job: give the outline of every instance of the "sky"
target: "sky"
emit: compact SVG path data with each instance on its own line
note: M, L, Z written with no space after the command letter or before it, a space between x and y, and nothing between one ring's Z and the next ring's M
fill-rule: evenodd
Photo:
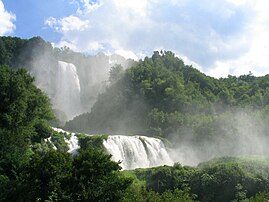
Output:
M154 50L167 50L172 51L186 63L192 65L208 75L218 78L230 75L240 75L252 73L256 76L269 74L269 0L263 0L163 0L48 0L44 1L38 0L0 0L0 36L15 36L23 38L30 38L34 36L39 36L59 47L67 46L74 50L88 54L96 54L101 51L107 54L117 53L127 58L140 59L146 56L151 56Z

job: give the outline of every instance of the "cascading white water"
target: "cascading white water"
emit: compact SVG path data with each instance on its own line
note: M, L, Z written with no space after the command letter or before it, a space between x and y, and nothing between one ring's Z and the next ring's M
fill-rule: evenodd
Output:
M75 153L76 155L78 148L79 150L79 146L78 139L75 133L68 132L59 128L52 127L52 129L59 133L66 133L70 135L70 138L69 139L65 138L64 138L69 148L68 152L74 155ZM51 142L49 137L48 140L49 141Z
M163 165L173 165L173 161L170 157L161 139L143 136L131 136L115 135L113 136L108 136L107 140L103 140L103 145L109 154L110 153L112 156L112 160L117 161L115 162L121 161L121 167L126 170L129 170L137 168L146 168ZM60 133L66 133L71 135L70 139L65 138L65 142L68 144L69 148L68 153L76 154L79 148L78 139L75 133L71 133L58 128L51 128Z
M66 114L68 120L69 120L81 113L80 91L80 85L79 78L77 74L77 71L76 66L71 63L67 63L62 61L58 61L58 70L56 80L57 81L56 85L56 94L54 99L54 103L53 103L55 108L60 110Z
M69 148L68 152L74 155L75 154L76 154L78 149L79 149L78 139L75 133L71 133L71 135L70 139L65 139L65 142L68 144Z
M109 136L107 140L104 140L103 144L106 149L112 156L112 160L117 161L122 161L121 165L123 169L145 168L163 165L172 165L173 163L172 159L169 156L165 147L163 143L160 139L147 137L143 136L123 136L118 135L114 136Z

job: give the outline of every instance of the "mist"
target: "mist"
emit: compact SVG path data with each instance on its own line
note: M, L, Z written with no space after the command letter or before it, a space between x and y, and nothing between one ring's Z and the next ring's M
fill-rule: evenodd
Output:
M228 156L260 155L269 155L269 149L268 145L269 141L268 130L269 132L268 119L263 112L250 109L235 109L231 112L226 112L217 116L210 125L214 130L212 134L208 134L208 137L198 137L201 135L201 131L195 132L189 128L183 128L180 135L176 134L172 134L169 136L173 146L170 150L170 154L174 162L178 162L184 165L188 165L195 166L202 162L207 161L215 157ZM200 141L196 142L198 138Z
M154 57L165 61L165 54L173 57L172 53L167 52L163 55L156 53L152 58L153 63L147 63L150 58L146 58L143 64L143 60L139 67L132 70L132 74L124 74L125 78L118 80L112 84L109 80L109 73L112 66L119 64L126 69L134 64L134 60L128 60L118 55L106 55L102 53L92 56L74 52L68 48L53 48L51 44L38 37L29 40L16 59L17 64L26 67L35 78L35 84L49 96L56 115L60 121L59 125L68 130L89 133L102 133L128 135L140 135L155 136L162 135L173 144L169 149L173 161L186 165L196 165L204 161L220 156L257 155L267 155L269 151L267 147L269 140L267 136L269 127L265 110L246 108L231 108L215 106L216 113L210 112L206 118L205 112L209 109L203 109L203 98L199 97L201 105L187 111L180 112L181 106L177 104L176 108L182 115L190 113L195 117L197 112L197 120L189 125L184 123L178 126L168 122L173 116L173 112L167 110L166 104L175 103L167 100L169 91L163 91L164 94L154 94L151 84L143 81L152 82L149 78L143 77L148 64L154 67L159 65L160 61L156 59L156 65ZM175 66L183 65L183 69L182 82L186 79L189 73L200 74L183 63L180 59L174 58ZM175 89L179 86L174 86L168 81L164 89ZM163 124L170 124L176 130L168 132ZM156 92L162 93L162 83L157 83ZM253 79L250 74L239 79L246 82L242 79ZM203 93L203 89L196 89L191 93ZM166 81L166 74L157 77ZM183 83L187 91L192 86ZM178 92L183 92L183 88L179 87ZM211 78L211 82L220 82ZM203 80L209 79L202 75ZM159 95L164 97L159 101ZM157 123L151 123L156 118ZM172 75L174 70L170 69ZM137 82L137 86L132 82ZM191 83L188 79L187 84Z
M102 93L109 84L108 80L110 68L119 63L125 70L135 61L126 59L119 55L106 55L102 53L92 56L74 52L70 49L66 47L62 48L53 48L51 44L38 37L30 39L30 40L18 56L18 64L28 69L31 75L34 76L36 85L47 94L51 101L56 116L60 122L59 124L63 126L65 122L72 119L80 114L90 112L92 107L100 93Z
M107 88L105 92L99 96L90 113L79 116L65 125L65 130L78 131L93 134L113 134L159 136L168 140L172 146L168 145L170 154L174 162L193 166L216 157L225 156L256 155L268 155L267 143L269 142L266 109L266 93L264 81L268 77L255 77L250 74L218 80L207 76L192 67L187 66L170 52L160 52L155 51L152 58L146 58L125 72L122 78L114 84Z

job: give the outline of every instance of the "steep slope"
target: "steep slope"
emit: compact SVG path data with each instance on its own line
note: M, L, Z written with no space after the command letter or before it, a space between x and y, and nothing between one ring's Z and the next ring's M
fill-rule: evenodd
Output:
M104 54L100 53L95 56L88 56L81 53L74 52L68 48L55 48L48 42L39 37L34 37L28 40L14 37L0 37L0 64L5 64L15 69L21 68L22 67L27 69L35 78L35 84L47 94L50 98L57 116L60 120L64 122L71 119L81 113L89 112L99 93L102 92L107 84L110 68L116 64L120 64L124 68L129 67L134 61L126 59L118 55L114 55L108 56Z
M193 165L219 155L229 155L256 154L267 155L269 152L266 146L269 141L268 133L269 107L269 76L257 77L250 74L237 77L231 76L227 78L216 79L205 75L196 69L185 64L171 52L155 52L151 58L146 58L120 74L120 78L109 87L104 93L100 94L90 113L80 115L71 121L67 122L65 129L90 133L129 134L141 134L149 136L162 136L169 139L173 145L175 153L175 159L186 164Z

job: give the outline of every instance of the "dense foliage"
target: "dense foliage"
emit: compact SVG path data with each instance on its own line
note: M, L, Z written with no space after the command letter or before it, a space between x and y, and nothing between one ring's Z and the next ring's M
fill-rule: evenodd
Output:
M123 73L115 74L121 72L119 67L115 67L111 76L117 78L105 92L99 96L98 100L94 105L90 113L82 115L67 123L66 128L76 130L82 130L85 132L115 132L148 133L162 135L167 135L173 133L180 133L182 127L191 126L198 119L208 119L210 123L214 122L216 116L226 111L232 111L237 108L263 109L269 102L269 76L255 77L251 74L240 76L241 77L230 76L226 78L217 79L207 76L191 66L185 65L182 60L178 58L171 52L155 52L151 58L146 58Z
M101 90L104 88L106 79L108 81L108 74L111 62L116 61L123 66L118 65L111 73L110 81L112 82L117 80L118 76L123 69L129 67L134 61L129 59L127 60L121 56L115 54L115 55L108 56L102 53L92 56L72 51L70 48L66 47L61 48L53 47L51 43L45 41L40 37L34 37L30 39L23 39L15 37L0 37L0 65L7 65L14 69L22 68L26 68L30 73L36 77L36 83L41 89L45 90L49 97L53 100L58 92L57 89L59 86L58 80L59 74L59 66L58 61L62 61L76 65L76 73L79 79L80 91L80 98L79 98L82 112L86 112L90 111L92 106ZM65 111L54 103L54 111L57 117L60 121L55 121L53 125L61 125L66 121L67 115Z
M124 171L129 176L133 175L135 182L132 188L132 194L128 193L127 197L139 198L142 194L146 198L150 195L158 201L162 201L162 196L172 194L173 197L179 196L181 197L179 201L217 201L221 202L238 201L242 201L246 202L251 201L264 201L268 200L268 194L265 193L269 191L269 162L268 158L262 157L225 157L216 159L202 164L197 167L188 167L177 164L172 167L164 166L147 169L137 169L133 171ZM167 200L166 196L163 201ZM180 190L181 195L178 195Z
M34 79L20 66L31 66L30 62L40 55L45 54L46 58L55 62L59 59L84 58L88 57L73 52L68 49L55 49L49 44L38 37L28 40L9 37L0 37L0 64L10 65L12 69L4 65L0 66L0 201L161 201L246 201L269 201L269 161L267 157L250 156L217 158L194 167L175 165L121 172L120 162L111 162L111 156L102 151L102 142L108 135L90 137L79 134L81 148L76 156L69 155L65 140L69 135L54 132L48 124L54 118L49 100L45 94L34 85ZM231 154L252 153L268 153L268 132L269 76L255 77L251 74L238 77L230 76L224 79L214 79L185 64L171 52L155 52L151 58L147 57L125 71L119 64L110 70L110 84L105 93L101 94L97 102L89 113L81 115L65 126L70 129L79 129L85 132L111 132L159 135L173 140L177 138L190 141L193 149L198 148L197 155L223 155L222 151L227 151ZM191 159L191 153L186 149L186 156ZM244 125L237 128L234 123ZM87 95L83 99L87 104ZM242 146L236 147L239 142ZM258 142L260 147L254 144ZM251 136L245 134L256 134Z
M16 72L5 66L0 66L0 101L1 99L0 108L0 167L6 175L12 178L17 167L28 160L29 146L31 142L35 142L42 138L47 138L51 131L47 121L52 119L53 116L48 98L33 84L34 79L30 76L28 74L25 70L21 69Z
M90 113L83 114L66 123L65 129L89 133L141 134L162 136L170 140L175 148L191 148L191 151L185 150L179 152L184 152L185 156L190 159L208 160L216 155L269 154L269 150L266 145L269 141L268 133L269 129L268 121L269 99L269 76L256 77L251 74L236 77L230 75L226 78L217 79L207 76L191 66L186 65L170 51L166 52L154 52L153 56L140 61L135 65L123 72L117 67L111 70L111 78L117 78L107 89L104 93L100 94L97 101L93 106Z
M77 136L79 141L79 145L81 149L94 148L95 148L99 149L104 150L103 141L108 139L108 135L99 135L91 136L82 134L78 134Z
M0 201L118 201L131 183L130 179L122 176L119 172L121 168L118 162L110 161L111 155L106 154L102 149L90 148L81 149L79 154L73 158L67 151L64 138L68 138L68 135L55 132L49 126L48 121L53 118L51 107L48 99L41 90L36 87L33 83L34 80L25 70L21 69L15 71L5 66L0 66L0 101L1 99L0 109ZM54 146L58 150L53 150Z

